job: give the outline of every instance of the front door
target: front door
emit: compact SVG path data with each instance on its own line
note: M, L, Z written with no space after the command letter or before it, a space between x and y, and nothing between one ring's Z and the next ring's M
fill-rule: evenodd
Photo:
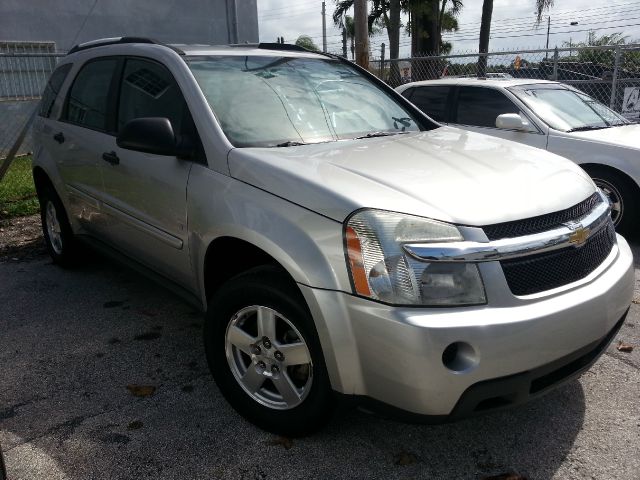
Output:
M114 139L103 153L106 159L102 167L104 187L103 208L110 218L110 240L117 247L130 256L185 287L192 290L195 286L190 266L187 229L186 199L188 179L193 162L174 157L150 154L119 148ZM171 121L174 131L179 135L197 135L186 103L174 78L165 67L154 61L135 57L126 59L122 68L118 100L116 129L120 131L125 124L132 119L148 117L165 117Z
M460 86L457 95L457 99L454 103L452 115L452 123L464 129L502 138L539 148L546 149L547 143L547 135L531 122L512 100L499 90L485 87L465 86ZM523 120L529 123L529 128L525 131L496 128L496 120L498 116L506 113L512 113L519 114Z

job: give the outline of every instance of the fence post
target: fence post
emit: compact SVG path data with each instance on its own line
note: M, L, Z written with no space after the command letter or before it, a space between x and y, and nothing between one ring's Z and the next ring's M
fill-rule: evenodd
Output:
M380 67L380 71L379 78L383 80L384 81L385 80L384 76L384 72L385 52L385 43L381 43L381 54Z
M554 50L553 63L553 69L552 80L556 81L558 77L558 62L559 54L557 46Z
M619 72L619 67L621 47L616 45L615 50L614 70L613 72L610 102L609 106L611 109L615 109L615 102L617 97L616 95L617 91L617 87Z

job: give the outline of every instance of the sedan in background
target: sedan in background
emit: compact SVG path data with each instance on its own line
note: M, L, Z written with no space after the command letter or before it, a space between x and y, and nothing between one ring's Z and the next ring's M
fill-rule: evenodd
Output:
M622 116L583 92L562 83L543 80L523 79L482 79L453 78L409 83L396 88L400 93L438 122L542 148L570 159L581 166L608 197L612 205L612 216L617 230L628 236L638 235L640 229L640 125L633 124Z

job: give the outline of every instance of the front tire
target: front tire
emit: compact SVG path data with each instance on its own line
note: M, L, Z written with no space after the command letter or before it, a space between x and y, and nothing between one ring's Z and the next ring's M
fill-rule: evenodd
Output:
M333 395L314 324L305 302L296 285L286 274L272 267L258 267L232 279L220 288L210 301L206 318L204 337L207 359L214 378L222 393L235 410L251 422L268 431L288 436L298 436L310 433L322 427L330 418L333 408Z
M44 240L48 251L54 263L63 267L69 267L74 266L77 262L79 254L79 249L65 210L60 198L51 186L45 186L38 194L40 205L41 218Z
M637 190L630 180L621 173L607 169L592 167L587 170L594 182L605 194L609 199L612 205L612 219L617 232L629 238L633 238L639 233L639 227L637 219L640 214L640 199L638 196Z

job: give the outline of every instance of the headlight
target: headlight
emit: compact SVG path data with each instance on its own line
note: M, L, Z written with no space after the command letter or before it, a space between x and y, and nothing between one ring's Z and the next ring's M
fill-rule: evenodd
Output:
M405 243L423 243L457 241L463 240L459 230L453 225L425 218L377 210L361 210L352 215L345 224L345 243L351 279L355 294L395 305L456 306L487 303L478 265L469 263L429 263L421 261L407 254L402 247Z

